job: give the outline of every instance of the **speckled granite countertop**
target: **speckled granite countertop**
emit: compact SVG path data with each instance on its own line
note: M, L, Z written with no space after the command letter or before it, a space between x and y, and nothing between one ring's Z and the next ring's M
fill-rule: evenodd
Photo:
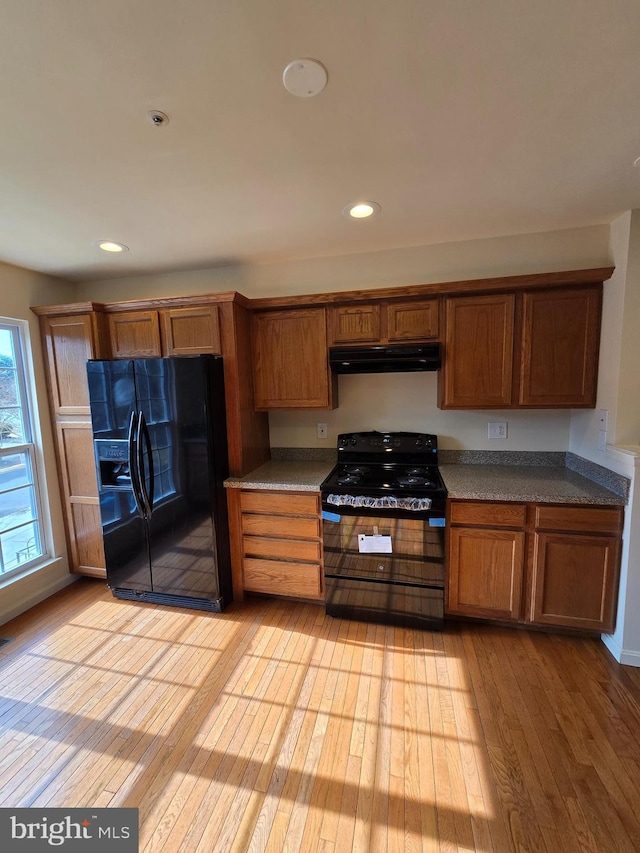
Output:
M450 451L451 461L438 465L450 498L474 500L521 501L560 503L626 505L626 498L616 490L624 480L611 472L576 458L570 458L571 468L561 464L566 454L551 455L540 464L517 464L524 461L515 456L508 461L504 453L499 458L502 464L494 464L496 460L487 453L486 465L482 454L478 452L473 455L473 461L457 460ZM225 487L232 488L302 491L319 491L321 484L335 466L335 458L318 458L316 451L295 451L294 458L275 458L241 478L232 477L225 480ZM573 470L578 462L583 466L588 476Z
M450 498L475 500L525 501L561 503L625 505L625 498L563 466L448 464L438 466Z
M335 466L335 461L307 461L303 460L289 461L271 460L243 477L239 478L228 478L223 485L228 488L263 489L301 491L319 491L321 484Z

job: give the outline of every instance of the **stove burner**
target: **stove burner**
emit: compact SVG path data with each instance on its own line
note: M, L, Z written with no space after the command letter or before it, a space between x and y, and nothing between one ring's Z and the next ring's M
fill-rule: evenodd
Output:
M426 472L424 468L418 467L411 467L406 470L405 474L410 477L415 476L426 478Z
M369 468L365 466L348 465L343 467L343 472L344 474L360 476L367 474L369 472Z
M336 482L340 485L357 485L360 481L359 475L346 473L337 476Z
M426 477L415 475L400 476L395 481L398 486L406 487L417 486L434 485Z

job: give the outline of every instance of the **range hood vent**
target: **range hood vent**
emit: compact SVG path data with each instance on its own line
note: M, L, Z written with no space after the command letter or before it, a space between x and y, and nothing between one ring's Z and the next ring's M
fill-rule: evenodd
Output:
M384 373L397 372L436 371L441 367L440 347L438 343L421 345L386 345L363 347L333 347L329 349L329 360L332 373Z

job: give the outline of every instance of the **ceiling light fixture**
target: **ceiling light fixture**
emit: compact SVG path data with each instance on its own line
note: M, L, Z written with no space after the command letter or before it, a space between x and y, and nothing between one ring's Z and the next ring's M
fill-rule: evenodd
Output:
M130 249L124 244L113 241L96 241L93 245L102 250L106 252L117 253L125 252Z
M291 62L285 67L282 78L284 87L293 95L299 97L311 97L319 94L326 86L328 77L326 69L319 61L312 59L298 59Z
M360 219L364 219L369 218L380 213L381 209L380 205L375 202L369 201L356 202L358 203L351 204L344 208L343 215L351 218Z

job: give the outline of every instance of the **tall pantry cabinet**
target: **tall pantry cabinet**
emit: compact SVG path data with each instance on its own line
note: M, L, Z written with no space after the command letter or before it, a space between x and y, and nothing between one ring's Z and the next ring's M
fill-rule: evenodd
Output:
M56 437L56 454L71 571L99 577L106 577L97 483L95 471L88 390L86 376L86 363L88 359L110 357L106 317L89 302L72 306L50 307L46 315L39 314L44 345L51 415Z

